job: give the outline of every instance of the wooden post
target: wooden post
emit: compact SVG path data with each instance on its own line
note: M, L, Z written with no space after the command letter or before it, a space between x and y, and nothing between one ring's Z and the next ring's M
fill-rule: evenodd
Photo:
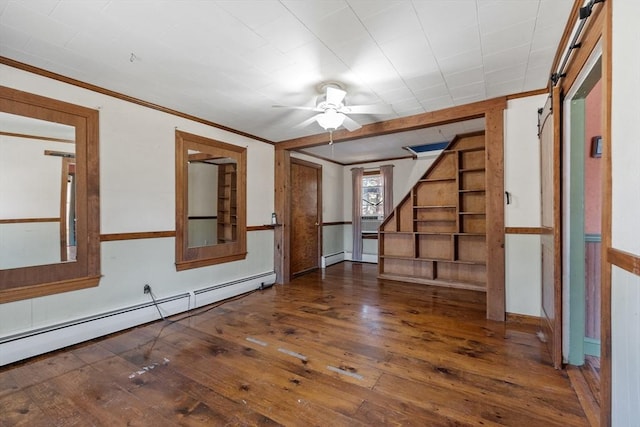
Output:
M485 116L486 124L486 155L485 161L486 173L486 203L487 275L486 281L487 285L487 319L501 321L505 321L505 249L504 220L504 115L503 108L488 110Z
M290 223L290 151L276 148L275 153L275 210L277 221L274 232L274 267L276 275L276 283L283 284L290 281L290 249L289 245L290 237L289 227Z

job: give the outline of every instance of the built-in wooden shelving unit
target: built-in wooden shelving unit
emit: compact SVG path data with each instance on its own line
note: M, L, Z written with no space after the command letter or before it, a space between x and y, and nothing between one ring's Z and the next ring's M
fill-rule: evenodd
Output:
M484 132L460 136L454 139L407 195L381 225L379 231L379 278L388 279L486 291L487 261L485 174L485 139Z
M237 168L235 163L218 164L218 212L217 229L218 243L225 243L237 241Z

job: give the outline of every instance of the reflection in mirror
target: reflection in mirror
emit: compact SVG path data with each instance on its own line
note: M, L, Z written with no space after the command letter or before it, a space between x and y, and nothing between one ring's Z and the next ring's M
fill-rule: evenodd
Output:
M99 114L97 110L6 87L0 86L0 303L26 299L97 286L100 280L99 130Z
M19 115L0 112L0 269L8 269L76 261L75 225L76 221L75 190L75 127Z
M188 247L210 246L220 243L232 242L236 240L236 180L237 160L227 157L220 157L194 150L188 150Z
M238 260L246 258L246 148L233 145L180 131L176 131L176 269L182 270Z

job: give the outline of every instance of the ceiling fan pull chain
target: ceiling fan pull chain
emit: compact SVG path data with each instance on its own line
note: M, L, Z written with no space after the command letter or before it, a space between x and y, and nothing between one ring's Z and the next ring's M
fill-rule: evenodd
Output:
M334 154L334 150L335 146L333 143L332 138L330 142L331 152L331 158L333 159L335 158Z

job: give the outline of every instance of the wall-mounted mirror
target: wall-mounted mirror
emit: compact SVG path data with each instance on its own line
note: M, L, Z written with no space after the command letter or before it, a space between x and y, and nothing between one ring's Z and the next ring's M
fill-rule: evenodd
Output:
M75 127L18 115L0 112L0 269L8 269L76 261L75 217Z
M176 130L176 268L180 270L242 259L246 256L246 148L240 147Z
M99 250L98 149L98 115L96 111L0 86L0 302L9 301L71 290L96 285L99 280Z
M209 154L193 150L188 150L188 247L208 246L237 241L237 192L236 188L237 180L237 162L234 158L213 156Z

